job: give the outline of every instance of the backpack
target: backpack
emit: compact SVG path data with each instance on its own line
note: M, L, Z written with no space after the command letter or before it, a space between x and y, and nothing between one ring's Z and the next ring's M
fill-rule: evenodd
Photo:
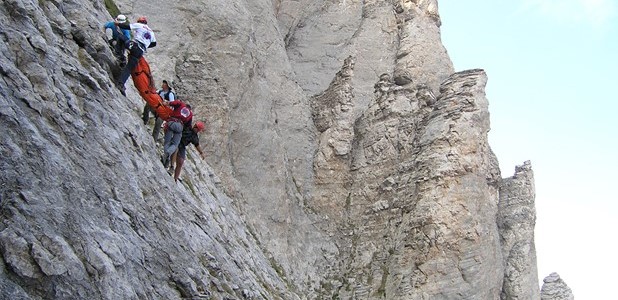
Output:
M171 115L171 117L175 118L182 122L185 126L191 126L191 125L193 114L190 108L183 102L179 100L176 100L169 103L174 103L173 107L173 111Z
M179 114L184 126L186 126L190 127L191 125L193 114L190 108L183 106L180 110Z

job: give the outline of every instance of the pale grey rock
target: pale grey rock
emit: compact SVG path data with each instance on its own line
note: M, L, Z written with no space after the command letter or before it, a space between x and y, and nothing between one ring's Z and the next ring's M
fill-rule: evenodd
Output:
M3 2L0 12L3 25L0 61L0 121L5 133L1 147L0 230L0 286L2 299L179 299L183 297L223 299L242 298L252 294L264 299L297 299L251 232L230 198L221 192L210 175L212 170L203 162L189 159L186 171L189 175L182 184L175 184L159 162L157 148L138 117L143 101L131 95L127 98L121 96L112 85L112 58L101 25L110 18L100 1L44 1L12 0ZM222 291L213 289L213 279L221 283Z
M30 251L29 246L26 240L18 235L14 232L9 230L3 230L0 234L0 241L2 241L2 250L5 263L20 276L33 279L43 277L32 258L28 254Z
M62 237L58 236L48 237L50 236L43 236L36 242L32 243L31 250L31 256L44 274L48 276L59 275L66 275L72 279L77 280L82 280L85 276L85 268L70 246Z
M355 60L351 55L345 60L341 70L337 74L326 91L315 97L311 104L313 120L318 131L322 133L330 128L339 127L344 127L351 130L353 126L354 119L352 114L350 114L354 104L352 101L354 97L350 80L353 78L353 72Z
M481 69L453 74L443 84L436 100L424 85L402 87L394 82L390 75L383 73L375 87L375 99L354 124L354 141L350 157L332 155L326 166L341 166L334 168L316 168L316 191L324 192L310 204L312 208L327 215L321 226L339 241L345 281L332 281L341 276L333 273L329 284L323 286L322 292L329 297L376 299L451 299L455 298L480 299L495 299L499 297L503 273L499 238L496 222L499 172L495 158L487 143L487 133L489 129L487 105L484 89L487 78ZM348 92L350 79L340 80L338 76L324 94L339 96L327 103L344 103L356 94ZM316 162L320 161L322 154L318 152Z
M538 280L536 253L534 241L534 229L536 220L534 178L530 161L526 161L523 165L516 167L514 176L503 180L500 189L500 196L498 220L505 266L504 282L501 299L539 299L540 295Z
M487 138L489 127L487 121L487 102L484 95L486 77L483 71L475 70L455 74L442 84L441 93L432 111L423 110L421 101L412 97L417 93L411 92L409 98L416 100L419 114L408 144L399 145L390 151L399 151L397 171L408 169L409 174L401 173L395 199L400 199L401 220L395 215L391 220L394 232L390 259L386 260L390 270L381 276L386 276L385 295L397 298L424 297L439 299L457 298L488 299L497 297L496 281L500 279L496 266L501 258L494 248L498 243L497 233L491 221L496 211L495 199L497 190L486 180L497 176L493 168ZM409 131L411 126L401 126ZM401 120L408 120L403 114ZM479 286L488 287L479 290Z
M328 212L340 211L345 205L346 197L340 197L334 198L333 195L340 195L347 194L347 188L350 184L349 167L354 136L354 91L352 85L352 79L354 74L355 58L350 55L346 60L327 90L313 98L311 104L313 119L317 129L320 133L318 148L314 161L315 183L319 188L315 190L309 206L313 210L325 213L332 221L328 222L330 226L335 225L337 221L345 216L339 213L333 215Z
M321 268L328 265L323 256L337 251L326 235L312 227L316 217L301 205L311 197L313 182L313 154L316 149L316 134L311 117L309 99L295 81L294 74L286 53L284 40L271 1L222 1L205 1L176 2L172 5L164 1L123 1L133 17L142 14L153 17L149 23L162 33L156 37L162 42L147 55L158 62L164 61L162 72L174 75L177 94L191 104L197 114L205 117L208 125L206 133L202 135L208 159L221 181L221 187L240 204L239 208L255 234L292 285L310 280L310 291L320 283ZM168 20L172 16L181 22L167 28ZM165 14L161 14L161 6L166 7Z
M394 77L395 83L399 85L406 85L411 83L424 85L431 90L437 92L440 85L448 76L454 72L452 64L444 47L440 41L440 21L438 13L436 0L423 0L419 1L402 1L402 9L397 14L398 40L399 46L397 50Z
M498 299L509 277L512 298L527 299L528 291L518 296L519 287L528 286L531 272L513 276L508 267L529 261L528 235L507 239L502 226L512 216L499 203L509 180L503 186L497 161L488 144L489 119L484 89L487 78L482 69L456 73L440 40L437 0L360 1L226 0L205 1L119 0L119 8L132 20L144 14L157 35L158 45L146 53L157 86L162 79L172 80L178 96L193 105L197 119L206 119L207 131L200 136L208 158L201 162L191 149L179 184L173 183L158 161L159 152L138 116L143 103L128 82L126 99L113 88L112 77L118 72L100 26L111 17L100 1L73 0L65 1L6 0L0 10L3 27L0 46L0 123L7 133L1 145L0 282L2 297L19 299L64 298L103 299ZM509 185L511 195L530 195L530 186Z
M571 290L555 271L548 276L544 278L543 283L541 290L541 300L573 300L574 296Z
M355 100L356 116L360 115L371 100L376 76L398 70L394 80L400 84L411 82L428 84L436 91L442 81L453 72L453 68L439 37L439 18L436 1L313 1L309 3L290 0L277 1L277 15L281 28L286 31L286 48L299 85L310 95L319 94L328 87L332 77L345 57L352 55L356 58L355 75L351 82L356 94Z
M395 18L392 12L392 4L386 1L316 1L317 9L310 6L299 7L292 1L281 1L279 14L297 20L293 29L289 31L286 45L286 49L299 84L310 95L318 94L327 88L333 75L339 70L342 60L351 55L356 57L355 75L353 86L356 92L361 96L357 98L366 102L358 103L360 108L367 105L371 91L371 85L375 80L375 76L391 70L397 38ZM368 44L379 45L382 51L369 51Z

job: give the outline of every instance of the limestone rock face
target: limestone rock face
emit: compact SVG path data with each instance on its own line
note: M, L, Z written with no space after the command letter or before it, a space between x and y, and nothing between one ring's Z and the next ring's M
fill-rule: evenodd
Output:
M558 274L555 272L544 278L543 283L540 300L573 300L574 296L571 290L561 278Z
M536 219L536 212L534 204L534 178L530 162L526 161L524 165L516 167L515 175L503 181L500 190L500 196L498 222L505 265L505 274L502 299L516 299L523 296L527 299L539 299L538 275L534 239L534 227Z
M196 160L191 149L181 182L176 185L159 163L159 151L139 117L143 102L128 82L126 98L114 89L113 79L119 72L103 34L102 23L112 19L102 1L76 0L59 1L7 0L0 7L3 29L0 33L0 123L6 132L0 148L0 299L449 299L539 299L534 248L534 183L529 163L517 169L514 177L502 180L496 157L488 146L489 112L484 90L488 78L482 69L455 72L440 39L440 18L436 0L274 0L114 1L131 20L144 14L157 36L158 45L147 52L155 82L171 81L178 97L193 105L195 116L208 124L200 139L208 159Z
M338 71L342 61L349 55L356 57L355 76L351 79L356 95L356 115L360 114L371 101L373 90L373 85L380 74L395 72L398 84L414 83L428 85L436 94L441 82L453 72L452 64L440 41L438 8L436 0L406 0L390 1L378 0L312 1L278 0L276 6L280 29L285 35L286 49L298 82L305 92L310 95L318 94L327 88L334 74Z
M291 283L311 282L318 287L323 267L327 265L324 256L337 251L330 239L313 227L315 216L304 207L303 203L311 197L313 177L312 165L316 135L311 116L309 99L295 81L295 76L285 50L285 45L271 1L218 0L214 1L120 1L120 8L134 18L139 15L151 16L149 23L158 34L159 45L149 53L150 61L166 63L160 72L173 75L177 94L192 104L197 115L206 119L207 129L203 137L208 159L221 179L223 190L240 203L239 208L256 235ZM167 28L168 19L173 17L178 23Z
M482 69L452 74L440 88L441 93L436 99L424 85L401 87L385 73L375 87L375 99L355 124L355 138L351 154L347 159L348 169L340 168L331 171L331 180L316 181L317 189L327 189L328 199L315 199L318 209L330 203L327 220L338 222L330 234L338 237L340 250L344 258L344 281L339 281L333 275L331 293L345 299L351 298L374 299L408 299L412 298L447 299L460 297L472 299L495 299L499 297L502 276L500 244L496 222L499 171L487 143L488 122L487 101L484 95L486 76ZM345 176L337 173L348 172Z
M4 130L0 162L0 299L178 299L182 298L235 299L243 298L294 299L299 298L287 288L272 259L262 250L229 197L218 188L211 169L203 162L189 163L187 170L192 176L182 184L175 184L159 162L155 145L139 118L142 99L121 96L110 81L112 56L102 31L102 23L110 18L100 1L45 1L9 0L0 5L0 16L3 26L0 47L0 124Z

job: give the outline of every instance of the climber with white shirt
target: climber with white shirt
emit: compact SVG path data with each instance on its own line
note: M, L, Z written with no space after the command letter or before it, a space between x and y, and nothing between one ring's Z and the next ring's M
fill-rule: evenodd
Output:
M124 96L125 92L124 85L134 69L137 65L138 61L147 50L149 48L156 47L156 40L154 32L148 26L146 17L142 16L137 19L137 23L133 23L129 24L116 22L116 25L121 29L130 29L133 34L133 40L128 40L124 35L120 35L120 38L125 45L126 48L129 49L129 58L127 64L123 70L117 83L117 87Z

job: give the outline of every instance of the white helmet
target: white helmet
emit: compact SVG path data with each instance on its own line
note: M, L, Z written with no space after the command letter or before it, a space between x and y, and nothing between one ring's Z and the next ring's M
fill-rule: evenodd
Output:
M116 17L115 21L119 23L125 23L127 20L126 16L122 14L120 14Z

